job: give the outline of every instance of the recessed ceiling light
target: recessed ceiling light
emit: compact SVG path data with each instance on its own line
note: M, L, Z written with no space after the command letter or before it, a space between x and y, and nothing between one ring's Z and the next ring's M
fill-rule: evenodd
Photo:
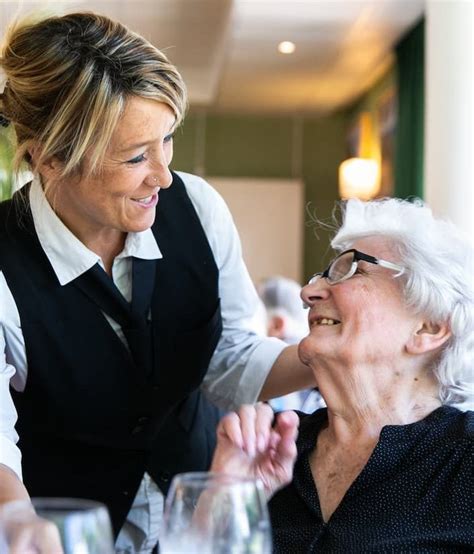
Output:
M279 43L278 47L278 51L283 54L291 54L295 51L295 47L296 48L294 43L290 41L283 41Z

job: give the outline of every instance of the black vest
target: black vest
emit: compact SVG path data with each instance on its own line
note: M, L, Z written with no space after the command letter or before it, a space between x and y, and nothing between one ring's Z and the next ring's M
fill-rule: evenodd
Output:
M134 363L130 353L107 322L101 310L74 282L61 286L37 238L28 203L28 186L0 206L0 265L19 310L28 364L28 378L24 392L11 391L17 410L24 482L31 496L83 497L104 502L109 508L116 534L122 526L144 473L148 471L165 494L172 475L185 471L207 469L215 446L215 428L219 413L200 393L199 388L222 330L218 291L218 270L202 226L180 178L175 174L170 189L161 190L156 219L152 229L164 258L157 261L155 286L151 302L152 334L154 358L152 375L148 376Z

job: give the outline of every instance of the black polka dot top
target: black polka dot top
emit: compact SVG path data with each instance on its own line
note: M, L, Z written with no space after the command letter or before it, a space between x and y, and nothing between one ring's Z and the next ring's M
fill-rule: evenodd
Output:
M474 412L463 412L451 407L444 406L437 409L421 421L407 425L383 427L378 443L365 467L350 487L328 522L323 522L318 496L309 465L309 455L314 448L318 434L327 421L327 409L319 410L311 415L300 414L300 432L297 444L298 456L292 483L274 495L269 504L275 553L293 554L304 553L413 553L474 552L474 487L473 482L474 440Z

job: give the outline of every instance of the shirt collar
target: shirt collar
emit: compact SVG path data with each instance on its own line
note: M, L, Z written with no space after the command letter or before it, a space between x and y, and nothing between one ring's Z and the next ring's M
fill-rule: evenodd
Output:
M65 285L75 279L88 270L101 260L99 256L84 245L63 223L48 203L41 184L39 178L35 177L31 185L29 200L35 229L41 245L61 285ZM162 259L162 254L151 229L136 233L128 233L123 251L116 258L135 257L145 259Z

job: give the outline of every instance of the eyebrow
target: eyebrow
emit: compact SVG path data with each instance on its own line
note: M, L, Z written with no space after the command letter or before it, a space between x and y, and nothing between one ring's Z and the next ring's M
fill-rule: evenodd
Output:
M142 148L140 147L146 146L153 143L157 141L159 139L153 139L148 141L147 141L130 145L126 147L119 150L118 149L118 153L123 153L137 149Z
M127 146L117 151L119 154L138 149L158 141L160 139L156 138L155 138L150 140L137 143ZM174 133L175 131L175 127L176 121L174 121L169 131L165 136L166 137Z
M160 139L151 139L151 140L133 144L121 149L116 152L121 153L123 153L134 150L139 149L150 144L157 142ZM165 135L165 137L169 136L169 135L173 134L174 130L171 130L170 132Z

